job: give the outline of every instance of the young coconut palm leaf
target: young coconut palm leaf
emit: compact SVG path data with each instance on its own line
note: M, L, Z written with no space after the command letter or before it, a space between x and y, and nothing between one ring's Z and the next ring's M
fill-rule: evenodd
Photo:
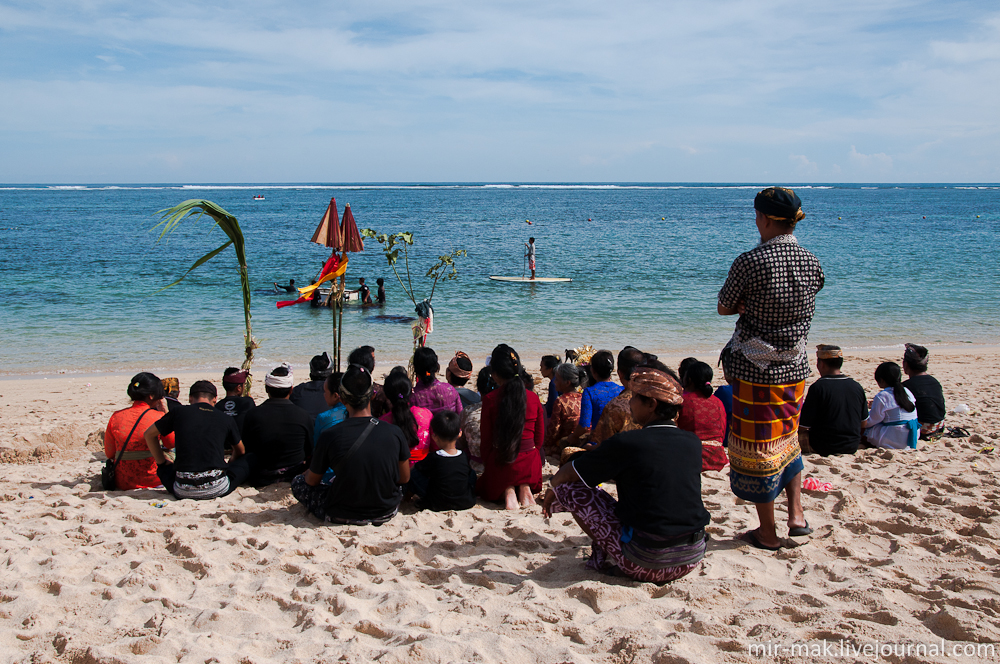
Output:
M251 319L251 296L246 258L244 237L237 218L213 202L199 199L189 199L171 208L156 212L164 219L153 228L163 228L157 241L162 240L166 235L176 229L182 220L191 215L207 215L219 226L228 237L229 241L198 259L180 278L159 290L164 290L178 284L191 272L219 254L232 244L235 250L240 272L245 320L245 359L241 369L249 370L253 360L253 351L260 346L252 336ZM247 378L246 391L250 389L250 377Z

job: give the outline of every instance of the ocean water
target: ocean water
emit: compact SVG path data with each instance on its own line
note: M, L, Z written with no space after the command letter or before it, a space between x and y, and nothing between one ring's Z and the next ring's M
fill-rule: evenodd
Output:
M430 294L430 280L423 275L439 254L466 248L457 280L440 283L434 296L435 330L427 343L445 357L462 348L478 362L500 341L514 345L533 367L539 355L585 344L616 349L628 344L662 354L717 352L730 337L735 319L716 314L716 296L735 257L758 242L751 200L763 184L571 184L4 186L0 189L0 374L201 369L215 372L242 359L243 318L236 261L231 248L167 291L157 292L226 237L205 219L185 222L177 233L158 243L156 212L190 198L211 199L238 217L245 234L253 289L253 330L262 345L256 357L263 368L284 360L298 362L331 347L331 311L303 305L277 310L272 281L308 284L330 252L308 242L331 197L351 206L359 225L383 232L413 230L416 242L409 261L418 300ZM826 185L796 186L807 215L795 235L821 259L827 284L819 296L809 343L836 343L849 348L892 348L912 340L932 347L995 343L998 338L1000 185ZM377 347L379 360L405 361L412 347L410 326L392 318L414 312L374 241L368 240L365 252L352 255L348 279L385 277L389 302L385 309L348 305L344 315L344 344L347 349L366 343ZM523 271L523 243L536 236L539 276L570 277L572 284L506 284L488 280L489 275L520 276Z

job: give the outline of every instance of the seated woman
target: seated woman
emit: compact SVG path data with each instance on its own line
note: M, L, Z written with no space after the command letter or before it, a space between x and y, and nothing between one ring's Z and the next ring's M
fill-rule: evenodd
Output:
M412 404L428 409L433 414L442 410L449 410L461 414L463 406L460 396L455 387L436 378L437 373L441 371L436 352L426 347L420 347L413 353L413 367L417 381L413 388Z
M610 380L614 369L614 356L609 350L600 350L594 354L590 360L589 369L592 380L588 379L588 386L584 389L582 397L579 424L569 439L569 444L575 446L580 445L587 442L591 430L599 421L605 405L621 393L624 387Z
M543 511L547 517L558 511L569 511L592 540L592 552L587 568L614 574L616 569L635 580L663 583L681 578L695 569L706 553L706 535L704 529L711 519L701 500L702 445L695 434L678 429L674 422L683 400L679 383L671 371L657 361L633 369L630 379L632 419L643 429L616 434L594 449L584 452L562 467L551 481L552 487L544 496ZM619 498L617 502L597 486L612 479L616 482Z
M555 355L545 355L540 359L539 371L542 377L550 380L547 389L547 398L544 405L547 419L551 418L554 406L559 395L558 389L554 383L554 370L560 363L560 358Z
M910 343L906 343L902 368L908 379L901 384L914 395L918 421L920 425L920 439L930 439L940 436L944 431L944 422L946 411L945 401L941 384L932 376L927 374L928 360L928 351L925 347Z
M581 368L569 363L564 363L557 366L553 371L551 380L559 394L556 398L552 410L552 415L547 425L545 440L545 451L549 454L560 454L567 445L569 436L574 432L579 422L582 399L580 388L586 385L586 372Z
M486 366L479 371L477 378L477 391L481 400L464 409L461 415L461 436L458 447L469 454L470 466L480 475L483 471L481 452L481 424L482 404L481 399L494 390L496 386L492 379L490 367Z
M891 449L916 449L920 427L913 395L901 382L902 373L899 365L893 362L884 362L878 366L875 372L875 379L881 390L873 399L868 417L862 424L865 442L875 447Z
M401 366L393 368L385 380L383 390L390 406L390 411L378 419L396 425L402 429L410 449L410 462L411 466L424 459L427 455L429 450L430 424L433 416L429 409L411 405L413 389L405 368Z
M113 413L107 426L104 439L104 448L107 458L114 460L124 445L124 450L115 470L116 490L160 487L161 482L156 473L156 465L144 439L143 435L148 427L160 419L167 411L164 385L158 377L150 373L143 372L133 376L127 388L127 393L132 402L130 407ZM162 448L174 449L174 434L160 437Z
M534 504L534 496L541 488L542 457L540 452L544 438L544 410L536 393L526 389L520 378L521 362L516 350L502 343L493 350L490 366L493 380L499 387L483 398L481 421L481 454L484 471L477 484L477 491L482 498L491 501L504 501L507 509L512 510Z
M695 433L702 442L702 470L722 470L729 462L723 443L726 431L726 410L721 400L714 395L711 383L713 375L712 369L707 363L696 361L685 368L683 383L684 387L682 410L676 425L681 429Z

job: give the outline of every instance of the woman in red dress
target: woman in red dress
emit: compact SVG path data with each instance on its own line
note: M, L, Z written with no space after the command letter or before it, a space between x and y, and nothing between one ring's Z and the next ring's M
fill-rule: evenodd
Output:
M684 386L682 411L677 421L678 428L695 433L702 442L702 471L711 470L722 470L729 462L723 443L726 430L726 415L725 408L720 399L714 395L711 383L713 373L710 365L699 361L687 366L683 375Z
M162 484L156 473L156 465L142 435L150 425L157 421L166 413L165 392L162 382L158 377L150 373L142 372L132 378L126 391L132 402L130 407L113 413L106 428L104 446L106 457L113 460L124 444L128 443L115 471L116 489L121 490L158 487ZM174 433L160 438L162 447L169 449L174 448ZM142 422L135 426L140 417ZM126 440L131 430L132 436Z
M513 510L534 504L534 494L541 490L543 465L541 451L544 440L544 409L536 393L525 388L519 377L522 369L520 358L513 348L502 343L493 350L490 365L493 380L499 387L483 397L481 416L481 453L484 471L477 484L477 491L482 498L491 501L503 501L507 509Z

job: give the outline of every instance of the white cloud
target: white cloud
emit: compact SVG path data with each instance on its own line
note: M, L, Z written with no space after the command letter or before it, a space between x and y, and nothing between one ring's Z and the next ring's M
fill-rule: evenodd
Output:
M818 167L816 163L810 160L804 155L793 155L789 155L789 160L796 165L797 172L801 175L812 175L818 172Z
M891 157L884 153L865 154L859 153L853 144L849 153L849 157L852 163L864 170L884 173L890 171L893 165L893 161Z
M172 154L184 165L184 151L164 147L209 140L269 169L249 178L285 180L319 170L348 180L392 170L402 179L756 180L765 171L776 177L817 177L821 165L843 158L845 145L879 146L872 154L849 152L844 177L883 175L919 180L1000 180L1000 165L986 156L1000 150L996 108L1000 107L1000 19L987 8L967 6L960 15L938 2L907 0L810 5L783 0L732 0L716 3L583 1L459 3L441 1L362 3L259 2L150 4L96 0L74 3L40 0L20 7L0 6L5 42L27 55L4 70L0 103L0 181L49 180L43 164L74 150L82 162L101 140L121 145L120 169L107 157L112 179L162 179L162 159L137 169L146 154ZM339 171L311 158L357 146L353 168ZM293 170L280 170L273 151L302 153ZM233 180L232 163L215 163L215 181ZM39 172L27 173L20 165L38 156Z

